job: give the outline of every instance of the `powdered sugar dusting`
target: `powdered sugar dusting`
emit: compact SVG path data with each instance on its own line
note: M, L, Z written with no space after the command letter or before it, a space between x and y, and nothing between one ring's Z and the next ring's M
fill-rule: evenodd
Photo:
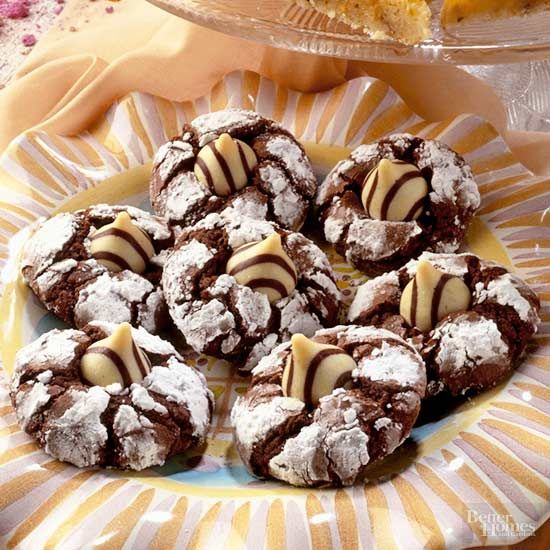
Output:
M298 178L306 180L315 180L314 176L312 172L311 165L304 154L302 150L296 142L287 136L282 135L273 138L268 141L266 147L269 153L278 159L279 162L291 173L295 174Z
M127 405L121 405L118 409L113 421L113 429L119 441L122 451L122 466L131 468L138 471L154 465L163 465L167 456L169 449L157 442L153 424L144 416L138 414L135 409Z
M65 411L61 417L50 419L47 423L47 429L44 435L45 448L46 452L63 461L69 462L79 467L85 467L92 466L98 463L108 438L107 429L101 421L101 416L107 407L110 399L110 395L97 385L87 391L69 390L68 394L72 400L72 405ZM72 434L69 439L66 434Z
M400 291L398 274L395 272L390 272L368 281L359 287L356 293L353 301L349 309L348 315L348 319L352 322L358 319L363 313L371 308L375 303L380 301L393 290Z
M119 323L133 321L133 309L137 303L143 302L147 296L155 291L153 285L141 276L129 271L124 271L115 275L108 272L104 273L86 287L79 293L79 297L74 309L75 323L79 326L83 326L95 320ZM155 325L154 318L155 311L149 313L153 319L148 323L147 317L140 319L142 324Z
M22 267L31 267L33 272L33 276L41 274L55 261L56 257L74 237L78 228L78 224L74 214L68 213L62 213L41 223L36 231L31 237L26 246L22 263Z
M395 381L404 386L415 386L426 383L426 377L422 360L406 349L401 346L397 346L384 341L380 348L375 348L369 357L364 357L358 360L358 367L353 373L354 378L361 377L369 379L372 381Z
M170 238L172 233L164 219L150 214L136 207L129 205L120 205L98 204L90 207L88 211L91 216L107 223L113 221L120 212L126 212L139 227L152 238L156 240L165 240Z
M242 446L245 454L245 460L249 460L253 445L264 437L273 429L282 424L291 417L301 414L305 406L302 402L294 398L282 397L276 397L264 403L259 404L250 409L243 398L239 398L232 409L231 416L231 421L235 431L236 438Z
M76 353L81 343L87 339L86 335L82 332L70 329L64 330L55 329L42 335L36 340L24 347L20 349L16 355L14 363L14 373L12 387L17 388L21 374L32 365L34 369L49 367L52 363L61 368L66 367L72 364L76 357Z
M496 323L490 319L480 318L473 321L465 315L451 322L442 324L435 329L432 336L439 343L439 349L435 360L441 367L442 372L450 372L467 367L477 367L486 363L505 364L509 362L508 354L509 348L504 341Z
M165 205L164 214L171 220L183 220L192 215L197 206L207 200L211 195L210 191L200 183L193 172L186 171L180 173L174 177L162 192L165 197Z
M301 333L306 336L310 336L323 327L316 315L308 311L308 305L304 296L295 292L293 294L279 302L278 305L281 311L281 322L280 320L281 331L291 334Z
M166 367L154 367L143 381L143 387L166 397L167 400L186 407L190 415L190 422L193 428L193 436L202 440L205 436L210 422L210 404L213 400L213 395L207 387L203 375L193 368L171 357Z
M164 415L168 414L166 407L159 403L155 401L146 389L140 385L134 383L131 387L131 395L132 403L137 407L144 411L150 411L152 410L160 414Z
M190 242L175 250L172 254L166 261L162 276L162 285L168 304L173 304L179 302L178 297L182 294L187 299L191 298L193 289L191 280L182 277L183 274L193 268L202 269L213 256L213 253L202 243L192 239Z
M435 267L448 274L462 278L468 273L468 267L467 260L472 254L443 254L428 252L423 252L418 259L409 261L404 268L412 279L416 273L416 269L419 261L428 261Z
M432 172L431 186L433 190L430 196L432 202L450 202L455 205L459 200L465 208L474 211L478 209L481 201L479 191L470 167L466 164L460 165L448 147L437 141L425 140L422 145L417 165L419 169L430 168Z
M521 319L526 322L538 323L538 316L531 306L530 302L522 296L517 287L518 284L523 285L524 283L511 274L507 273L489 282L485 290L482 283L476 284L476 295L478 303L482 303L488 300L493 300L500 304L509 306L515 309Z
M36 382L29 391L19 391L16 395L15 401L17 418L23 429L25 430L33 416L42 409L42 407L50 401L50 395L46 386L40 382Z
M349 247L346 255L349 261L354 254L371 261L378 261L391 256L396 253L405 242L422 233L420 226L415 222L386 222L382 224L377 220L373 220L365 218L361 218L353 221L349 228L347 239L347 243ZM400 236L397 240L394 235L397 230Z
M216 299L206 302L196 301L186 305L180 310L173 308L175 314L173 317L176 324L184 336L188 344L196 350L204 351L209 343L221 336L231 337L232 333L236 326L233 314L229 311L223 303ZM229 353L230 349L225 352Z
M229 109L218 111L205 114L198 117L193 120L192 124L199 134L199 145L202 146L217 138L226 128L235 126L240 127L246 126L256 122L261 118L258 114L251 111L247 111L239 109Z

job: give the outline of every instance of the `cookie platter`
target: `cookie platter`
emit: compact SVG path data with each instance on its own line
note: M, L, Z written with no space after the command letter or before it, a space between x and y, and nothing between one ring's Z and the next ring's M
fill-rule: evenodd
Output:
M412 46L403 45L393 41L373 40L361 30L336 21L308 7L304 1L288 0L270 0L259 2L252 0L235 0L231 2L220 0L148 0L152 3L174 14L200 25L225 33L291 50L354 60L405 63L424 63L481 64L508 63L547 59L550 48L550 40L547 30L550 24L550 9L527 17L520 16L490 20L485 18L464 22L445 29L440 22L441 0L430 3L432 14L432 37ZM327 2L316 2L321 6Z
M381 100L376 119L368 121L348 101L380 83L364 77L322 94L305 120L297 107L300 94L287 90L288 103L275 105L271 82L250 72L227 75L206 97L182 104L134 93L112 108L109 142L100 134L64 137L33 133L18 137L0 163L10 202L1 207L14 237L0 249L5 266L2 312L2 360L12 383L3 382L0 423L6 502L0 535L8 545L75 545L112 537L135 548L152 544L207 547L220 537L237 546L268 546L283 533L286 547L394 541L395 526L408 531L412 548L432 543L450 548L517 540L530 533L493 531L467 514L506 510L515 521L538 527L549 512L543 458L547 393L547 271L540 259L546 250L539 212L549 193L543 182L515 160L500 136L484 120L471 116L430 124L416 116L391 89ZM381 243L353 236L373 222L393 261L375 261ZM317 216L316 229L300 229L306 217ZM400 121L383 117L388 108L405 114ZM244 111L208 112L259 107L261 116ZM322 112L335 96L340 100L329 114ZM54 216L44 225L29 223L43 216ZM430 242L431 228L439 228L440 236Z

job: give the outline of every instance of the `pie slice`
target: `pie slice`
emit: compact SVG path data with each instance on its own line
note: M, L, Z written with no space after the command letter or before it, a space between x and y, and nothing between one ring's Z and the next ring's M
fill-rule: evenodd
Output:
M443 26L446 26L459 23L466 20L484 16L497 17L513 16L526 14L537 9L545 6L550 7L550 0L444 0L441 16Z
M431 36L430 24L431 12L427 1L423 0L308 0L304 3L311 5L317 10L331 17L342 21L354 28L361 28L375 40L392 39L405 44L415 44L424 40Z

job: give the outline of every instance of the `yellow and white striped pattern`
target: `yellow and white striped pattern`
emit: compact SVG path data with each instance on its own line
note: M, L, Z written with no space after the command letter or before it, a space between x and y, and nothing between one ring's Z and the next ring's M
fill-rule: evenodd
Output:
M468 234L468 248L481 255L507 264L534 286L543 301L541 329L533 344L532 352L510 381L463 406L443 428L420 437L415 448L409 442L369 473L372 478L391 472L402 472L385 481L341 490L299 490L271 483L233 487L209 487L176 482L153 471L138 475L104 471L85 471L51 460L20 430L8 398L6 377L0 380L0 546L10 548L75 548L93 543L96 548L354 548L399 549L457 547L515 542L520 535L502 540L488 532L471 511L501 514L510 524L523 522L539 527L550 511L550 450L547 414L550 410L550 217L543 212L550 202L549 179L533 176L516 160L496 131L485 120L467 115L438 123L427 123L414 114L385 83L365 77L320 94L303 94L289 90L255 74L238 72L227 76L207 95L192 102L177 103L137 93L121 99L85 133L70 138L30 132L17 138L0 159L0 266L4 266L22 239L11 238L39 217L59 209L79 207L89 202L120 200L121 187L111 183L124 177L127 199L144 200L149 162L157 148L196 115L230 106L254 109L281 122L304 143L319 173L324 173L353 147L394 132L409 131L424 137L441 139L467 158L474 168L483 198L482 207ZM195 356L217 397L218 407L206 452L197 467L223 461L238 465L238 459L230 444L229 410L236 396L244 391L246 383L232 374L226 363ZM42 313L12 269L0 309L3 362L9 371L16 348L33 338ZM352 280L362 277L330 251L347 302L352 298Z

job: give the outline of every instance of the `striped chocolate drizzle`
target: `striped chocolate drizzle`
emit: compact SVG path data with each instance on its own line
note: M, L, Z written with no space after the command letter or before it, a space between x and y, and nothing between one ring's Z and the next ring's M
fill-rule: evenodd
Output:
M391 160L392 165L410 166L411 169L400 175L393 181L386 181L382 182L380 178L380 164L371 170L367 175L364 180L361 188L362 192L363 205L368 216L374 219L389 220L389 212L399 191L412 180L418 179L422 180L421 184L425 184L422 174L414 165L409 165L407 162L399 160ZM411 221L415 219L417 213L422 207L425 201L425 196L415 199L414 194L407 199L414 200L404 215L399 221ZM378 192L385 193L382 200L379 213L373 211L373 202ZM366 197L363 196L367 186L370 186ZM385 186L383 191L380 190L380 186L383 182ZM382 162L388 162L385 158ZM404 207L409 206L405 203Z
M389 209L392 202L400 189L409 181L418 177L421 177L421 173L417 170L406 173L394 182L394 183L387 193L382 204L381 211L381 215L382 219L387 219ZM409 211L404 221L410 221L415 213L418 209L418 202L423 203L423 199L414 204Z
M129 387L134 381L129 368L127 364L115 350L105 346L90 346L86 352L87 356L89 354L101 355L107 357L115 366L123 381L123 387ZM151 365L145 355L140 352L134 342L132 340L132 355L143 379L150 371ZM88 383L93 384L94 381L86 380Z
M223 154L217 149L217 140L206 145L211 151L223 174L224 180L229 189L229 194L236 192L243 185L238 185L230 168L227 160ZM202 157L199 152L196 162L205 177L207 185L211 191L217 194L220 192L219 183L215 181L211 168L207 162ZM246 175L247 180L251 177L253 166L250 166L241 142L238 140L234 140L236 144L240 162Z
M431 320L432 326L436 325L438 321L438 313L444 289L447 284L453 277L448 274L443 274L435 287L432 299L431 308Z
M431 322L432 326L436 325L438 321L438 313L443 292L446 285L454 276L447 274L442 274L434 290L431 302L430 310L431 314ZM412 295L410 316L411 314L411 325L416 326L416 319L418 304L418 284L415 276L412 285Z
M132 246L133 249L141 258L146 266L149 261L149 257L147 253L134 236L128 232L119 228L109 227L110 228L101 229L94 234L90 239L93 242L110 236L117 237L122 239ZM96 252L92 255L97 259L103 259L113 263L119 266L121 270L127 269L131 271L131 267L128 262L124 258L112 251L101 250ZM136 226L137 229L142 230Z
M335 355L346 355L348 354L339 349L333 348L328 348L322 350L313 356L307 370L304 392L304 400L306 403L310 403L312 399L313 383L322 362L328 357ZM285 390L286 395L290 395L293 379L294 381L294 371L295 367L294 362L294 358L291 353L289 359L290 363L289 364L288 376L286 381ZM351 379L351 372L346 372L338 377L334 388L338 388L342 386ZM340 379L344 382L340 386Z
M335 389L343 387L351 380L353 371L357 366L352 356L342 349L333 345L320 343L310 339L300 333L292 335L290 353L287 357L281 380L282 392L284 396L298 399L311 406L317 406L322 398L332 394Z
M294 283L297 283L297 277L294 269L286 262L284 258L274 254L261 254L254 257L242 261L235 265L228 273L228 274L233 276L240 272L241 272L250 267L262 264L268 264L270 263L275 264L281 267L291 276ZM240 254L243 250L239 249L236 254L236 255ZM252 286L252 282L248 284ZM247 248L251 248L248 245Z
M227 263L226 273L235 278L237 282L267 295L271 303L289 295L297 284L297 273L294 265L282 246L281 236L277 233L273 233L264 240L246 244L237 249Z
M347 355L342 350L333 348L327 348L319 352L312 358L307 371L304 390L304 400L307 404L312 402L312 394L315 377L324 360L331 356L338 355ZM334 385L334 389L339 386Z
M400 302L400 313L408 323L424 332L431 330L443 318L453 312L466 310L469 306L471 301L471 291L461 278L441 271L425 260L419 260L416 269L416 273L403 290Z

